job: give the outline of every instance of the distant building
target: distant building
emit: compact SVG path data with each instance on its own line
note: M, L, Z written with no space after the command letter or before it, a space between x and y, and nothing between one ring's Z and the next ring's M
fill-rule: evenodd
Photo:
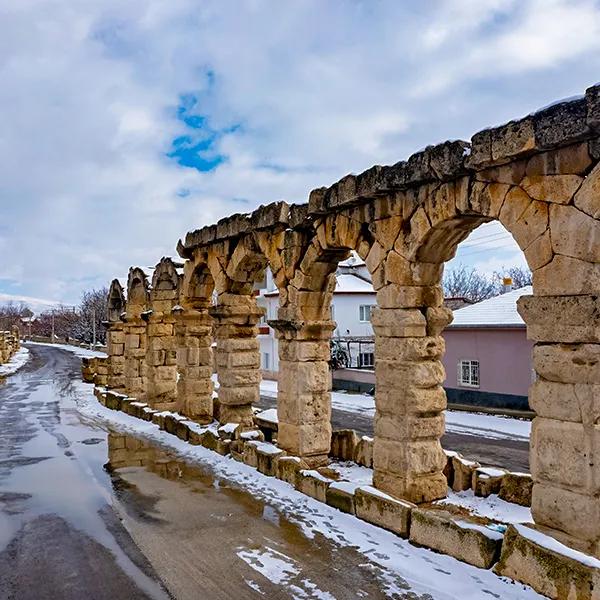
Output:
M346 351L350 367L372 369L374 364L374 335L370 321L372 308L376 306L376 295L372 285L370 275L364 262L355 255L339 264L336 274L337 283L333 296L331 310L332 318L338 326L333 333L333 339ZM259 328L259 336L261 359L261 367L265 376L275 378L279 367L278 344L273 330L267 322L276 318L279 304L279 293L272 281L271 276L268 272L264 285L267 290L261 290L258 295L257 302L266 309L265 317Z
M444 332L446 351L443 360L446 372L445 387L449 403L505 408L528 409L527 392L533 376L531 353L534 345L526 338L526 327L516 309L516 302L521 295L533 293L530 285L474 304L463 298L447 298L444 304L454 310L454 321ZM376 296L367 267L360 258L354 256L339 265L336 274L337 284L333 295L331 311L337 327L332 336L334 343L343 350L348 360L347 366L333 371L333 388L359 392L372 391L375 385L374 362L374 334L370 321L372 309L376 306ZM269 272L258 293L257 303L266 308L266 315L259 327L261 366L265 378L276 378L279 367L278 345L274 330L268 325L268 321L277 318L279 294Z
M528 409L527 393L534 378L532 363L533 342L527 340L525 324L517 311L517 300L523 295L533 294L530 285L454 311L453 323L442 333L446 343L446 350L443 361L446 371L446 381L445 386L449 402L463 404L522 409Z

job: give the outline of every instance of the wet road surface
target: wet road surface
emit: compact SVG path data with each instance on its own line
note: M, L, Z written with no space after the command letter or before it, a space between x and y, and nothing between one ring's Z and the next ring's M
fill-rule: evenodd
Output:
M110 480L102 466L106 459L106 431L97 426L82 423L75 409L71 385L80 368L80 360L63 351L36 346L31 348L31 359L19 372L0 384L0 599L5 600L63 600L133 598L169 598L150 565L121 524L111 505Z
M350 546L339 546L321 535L309 536L272 506L202 468L186 464L154 443L108 429L100 419L85 418L77 410L77 390L73 383L80 379L80 360L63 350L31 345L31 360L23 369L0 385L0 600L132 600L144 598L212 599L247 598L384 598L392 585L395 599L430 600L431 595L415 593L404 579L383 569Z

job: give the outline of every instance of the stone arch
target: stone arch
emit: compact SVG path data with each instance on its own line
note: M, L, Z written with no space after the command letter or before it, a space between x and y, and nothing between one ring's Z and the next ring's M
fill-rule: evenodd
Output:
M175 314L173 310L179 305L180 287L181 277L173 260L168 257L163 257L156 266L153 272L151 288L149 292L149 310L142 315L147 324L147 340L146 363L147 370L146 387L146 401L154 408L158 410L172 410L177 408L177 360L175 330Z
M331 316L331 304L336 284L336 271L340 262L350 256L351 251L355 251L366 260L373 245L373 237L359 210L326 215L315 221L313 231L304 237L304 244L298 244L297 262L290 277L283 285L279 284L280 304L277 320L271 323L277 331L279 351L278 412L278 443L287 451L302 456L311 466L327 462L331 441L331 389L330 352L331 336L336 326Z
M168 257L163 257L156 266L153 273L152 279L151 296L153 293L156 298L157 292L176 292L178 293L180 285L180 277L176 265L172 259Z
M115 322L120 321L126 305L125 296L121 285L118 279L113 279L110 285L109 290L107 306L108 316L108 322Z
M184 272L183 276L181 302L182 306L190 308L207 309L213 302L213 296L215 289L215 282L206 260L206 255L202 260L187 261L184 265Z
M213 304L213 295L215 288L215 283L207 262L207 252L200 252L184 263L181 287L180 305L176 312L175 331L177 354L177 369L178 373L177 394L179 411L197 422L208 423L213 420L213 384L212 380L213 366L213 319L209 314L209 309Z
M145 398L147 373L146 364L147 338L147 330L146 323L142 317L144 312L148 309L149 299L149 287L147 277L143 270L138 267L132 267L129 271L127 285L126 317L123 330L124 334L124 385L126 393L141 400Z
M600 538L600 527L588 527L591 520L598 522L600 489L593 482L595 444L594 413L582 408L582 399L596 396L600 361L597 305L600 286L600 222L598 218L600 171L589 154L587 143L578 143L487 170L450 182L428 185L403 228L403 232L385 259L386 289L378 304L385 306L374 317L378 347L389 356L377 370L377 414L374 456L375 484L382 489L418 501L444 494L446 486L439 474L444 461L438 441L443 429L443 420L437 418L445 407L440 360L444 347L439 335L452 316L442 307L441 280L443 264L453 256L459 243L480 224L497 219L518 243L533 274L533 295L521 298L518 308L527 325L528 337L534 341L533 363L538 379L530 388L529 401L537 416L533 424L530 459L534 485L532 512L537 524L554 529L557 537L582 549L596 553ZM557 461L565 452L579 461L576 470ZM576 513L567 506L578 506Z
M108 355L107 376L107 384L110 389L116 390L121 392L125 391L124 366L125 368L125 338L123 317L126 305L123 289L118 279L114 279L110 285L107 306L108 315L107 330L107 351Z
M126 308L128 317L139 318L142 312L147 309L149 301L149 285L147 277L144 271L139 267L132 267L129 271L127 283L127 299Z

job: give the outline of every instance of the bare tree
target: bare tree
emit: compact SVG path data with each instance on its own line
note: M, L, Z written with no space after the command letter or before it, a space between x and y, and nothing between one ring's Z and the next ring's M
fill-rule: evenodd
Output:
M507 276L512 279L512 285L515 290L532 284L532 272L527 268L514 266L505 270L503 267L502 272L495 272L494 275L500 280Z
M462 264L444 274L443 285L445 297L459 298L463 298L472 302L478 302L499 294L501 289L499 280L495 277L489 277L478 272L474 267L469 267Z
M78 310L78 320L73 330L73 334L78 340L88 343L92 343L94 336L94 327L96 335L96 341L104 344L106 332L102 324L107 318L108 289L105 287L98 289L94 289L83 292L81 301Z
M0 306L0 330L9 330L15 325L20 327L22 324L22 318L28 314L28 309L26 304L22 302L17 303L10 301Z

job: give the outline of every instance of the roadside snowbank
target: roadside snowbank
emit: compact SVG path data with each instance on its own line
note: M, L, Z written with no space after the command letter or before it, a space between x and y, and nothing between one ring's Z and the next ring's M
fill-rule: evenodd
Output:
M106 353L72 345L29 341L30 342L25 342L29 345L33 345L46 346L55 348L65 350L72 353L81 358L96 357L103 358L108 357Z
M0 377L6 377L15 373L26 364L30 357L30 354L28 349L22 346L11 358L7 363L0 365Z
M384 592L391 597L406 597L408 586L416 594L429 594L436 600L479 600L489 594L506 600L525 600L542 598L525 586L498 577L490 571L482 570L460 562L453 558L415 547L397 536L319 502L298 492L290 485L275 478L264 476L254 469L227 457L223 457L200 446L193 446L161 430L155 425L104 407L93 396L91 384L76 382L79 397L77 401L79 411L91 419L107 423L122 432L145 438L171 450L185 460L199 465L230 483L235 483L268 503L298 525L310 540L318 534L343 547L353 547L366 556L384 584ZM244 556L248 560L256 560L257 557Z

